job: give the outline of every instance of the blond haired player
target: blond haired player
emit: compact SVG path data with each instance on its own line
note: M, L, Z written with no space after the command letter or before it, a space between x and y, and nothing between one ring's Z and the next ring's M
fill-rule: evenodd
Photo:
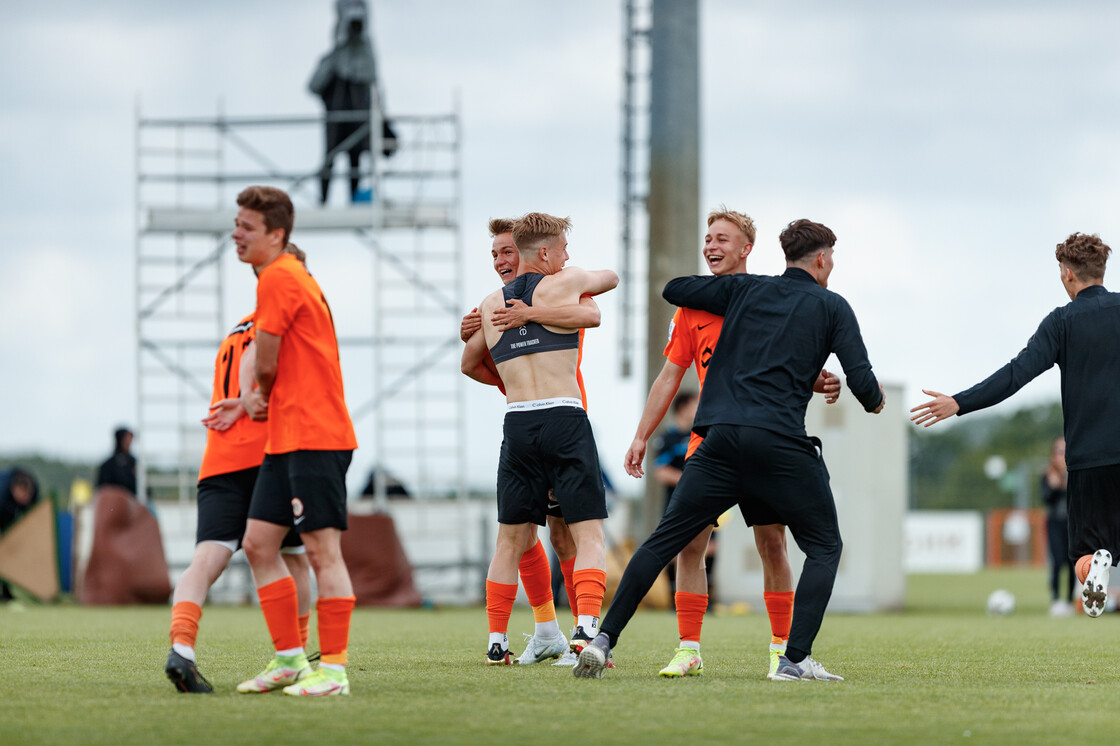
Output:
M846 300L826 288L834 265L835 234L825 226L805 219L791 222L779 236L788 269L779 277L745 274L679 277L666 284L662 297L672 304L724 316L721 342L712 357L692 429L705 438L686 465L663 518L649 538L635 552L622 577L598 636L584 648L572 674L580 678L599 678L624 629L661 570L705 528L736 504L748 525L786 524L806 558L799 580L787 647L770 679L776 681L839 680L810 656L831 596L842 549L836 509L819 443L805 432L804 416L829 355L836 354L845 372L850 389L868 413L881 413L885 399L871 368L855 316Z
M490 633L487 663L508 662L508 621L516 595L518 562L545 516L549 488L553 488L577 547L574 571L577 623L571 646L580 650L595 635L605 590L605 558L602 520L606 517L605 494L594 439L581 398L577 377L579 335L576 327L552 327L535 322L507 329L497 314L517 298L529 306L554 307L577 305L581 296L603 293L617 286L618 276L611 270L590 271L564 266L568 259L566 235L571 221L540 213L530 213L514 222L512 236L519 252L519 270L514 281L485 298L478 308L482 318L483 344L488 348L506 390L507 405L497 483L499 529L495 552L487 576L487 603Z
M518 573L534 613L535 627L533 635L529 635L524 652L514 662L521 664L532 664L555 658L558 666L573 666L577 660L557 624L551 581L551 570L543 544L534 537L518 564ZM532 321L579 329L579 359L576 373L584 408L587 401L581 370L585 328L596 328L600 322L600 311L590 296L582 296L577 305L558 307L530 306L517 299L495 313L500 329L522 326ZM467 347L462 363L462 372L477 381L497 387L505 395L505 389L481 334L482 320L477 308L463 317L460 334L463 341L469 343L472 336L479 335L478 343ZM558 502L549 499L546 517L550 542L557 556L573 616L573 630L577 624L574 579L575 545ZM505 286L515 279L519 265L519 254L512 238L513 219L497 218L489 221L493 267Z

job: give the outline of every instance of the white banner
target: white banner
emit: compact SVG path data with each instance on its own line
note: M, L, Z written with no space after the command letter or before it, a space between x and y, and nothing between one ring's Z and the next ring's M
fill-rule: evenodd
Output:
M904 525L903 565L906 573L975 573L983 567L984 524L983 515L976 511L911 511L906 514Z

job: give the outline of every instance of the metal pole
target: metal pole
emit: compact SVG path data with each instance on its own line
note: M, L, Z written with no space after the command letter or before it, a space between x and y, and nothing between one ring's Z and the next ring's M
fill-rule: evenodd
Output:
M674 309L661 298L661 291L668 280L681 275L697 274L698 268L698 240L700 224L699 193L699 139L700 133L698 0L654 0L652 8L651 51L649 230L649 267L646 387L647 392L664 364L661 341L665 339ZM647 479L644 524L651 532L660 515L662 491L656 480Z
M631 228L634 203L633 187L634 181L633 165L634 133L633 129L634 88L636 81L634 58L635 33L634 28L635 9L633 0L626 0L624 12L624 93L622 112L621 226L622 260L620 270L620 291L622 295L620 325L622 343L620 347L622 377L628 378L632 375L633 361L632 339L633 307L632 267L633 263L633 238Z
M457 88L453 95L453 118L451 127L453 146L453 168L455 174L452 199L455 225L454 251L456 266L456 276L466 277L464 264L465 250L463 235L462 196L462 128L461 93ZM461 500L467 499L467 440L468 436L466 418L466 377L457 375L458 426L459 436L456 495ZM455 292L455 301L461 309L465 306L463 284L459 283ZM465 521L461 524L465 527Z
M371 209L378 211L378 205L383 203L383 196L381 192L381 174L380 161L382 157L383 137L383 128L380 89L376 80L371 89L370 128L370 155L369 159L370 169Z
M383 199L381 191L379 161L381 154L381 107L379 87L376 79L371 87L370 123L370 151L369 155L371 196L369 205L371 222L370 233L379 237L377 212ZM375 454L373 492L377 511L383 512L387 509L383 433L384 416L379 406L374 413L373 424L374 450ZM378 291L380 279L380 259L375 253L373 260L372 294L374 302L374 332L376 338L381 338L383 331L382 293ZM372 347L374 372L375 391L380 391L383 384L381 376L382 351L379 344Z
M143 369L142 354L143 329L141 311L141 283L140 279L142 234L141 219L141 131L142 123L140 97L138 93L135 100L134 148L134 171L136 179L134 186L134 268L135 330L136 347L135 355L136 395L136 428L139 434L137 452L137 498L143 503L147 504L147 468L146 447L143 440L147 428L144 420L143 393Z

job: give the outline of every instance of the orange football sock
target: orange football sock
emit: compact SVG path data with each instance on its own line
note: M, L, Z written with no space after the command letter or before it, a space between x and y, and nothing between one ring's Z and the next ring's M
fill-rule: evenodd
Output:
M605 570L594 568L573 571L573 580L577 600L576 607L577 615L600 617L606 584L606 574Z
M546 601L546 603L532 607L534 616L535 623L543 623L556 621L557 617L553 600Z
M310 613L298 616L299 631L302 645L306 651L309 641L309 629Z
M1083 555L1077 562L1075 566L1075 571L1078 581L1083 584L1085 583L1088 573L1091 567L1092 555Z
M289 576L257 588L261 608L276 650L288 650L301 647L298 617L298 598L294 579Z
M709 598L707 594L699 594L677 591L674 595L680 640L699 643L700 639L704 616L707 609Z
M794 590L779 592L764 592L764 601L768 614L772 631L772 643L780 643L788 639L790 631L794 601Z
M542 543L538 540L533 547L524 553L519 563L519 574L529 602L533 608L535 621L539 623L556 620L556 616L551 588L551 571L546 551Z
M316 603L318 633L322 663L333 664L345 666L347 662L347 649L351 618L356 599L354 595L347 597L321 598Z
M565 586L565 590L570 608L573 618L573 627L578 626L576 593L574 577L574 571L575 559L574 557L569 560L563 561L560 564L562 574Z
M487 580L486 586L487 611L489 627L489 632L506 634L508 630L508 623L517 593L517 584L505 584Z
M189 601L181 601L173 605L170 635L172 644L181 644L193 648L195 645L199 623L202 613L201 606Z

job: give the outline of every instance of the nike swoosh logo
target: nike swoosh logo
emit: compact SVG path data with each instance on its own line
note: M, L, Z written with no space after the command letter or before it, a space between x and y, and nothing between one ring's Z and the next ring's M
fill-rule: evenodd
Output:
M698 325L698 330L701 330L715 322L710 322L702 325Z
M294 525L298 525L304 520L305 516L301 516L299 517L294 519Z

